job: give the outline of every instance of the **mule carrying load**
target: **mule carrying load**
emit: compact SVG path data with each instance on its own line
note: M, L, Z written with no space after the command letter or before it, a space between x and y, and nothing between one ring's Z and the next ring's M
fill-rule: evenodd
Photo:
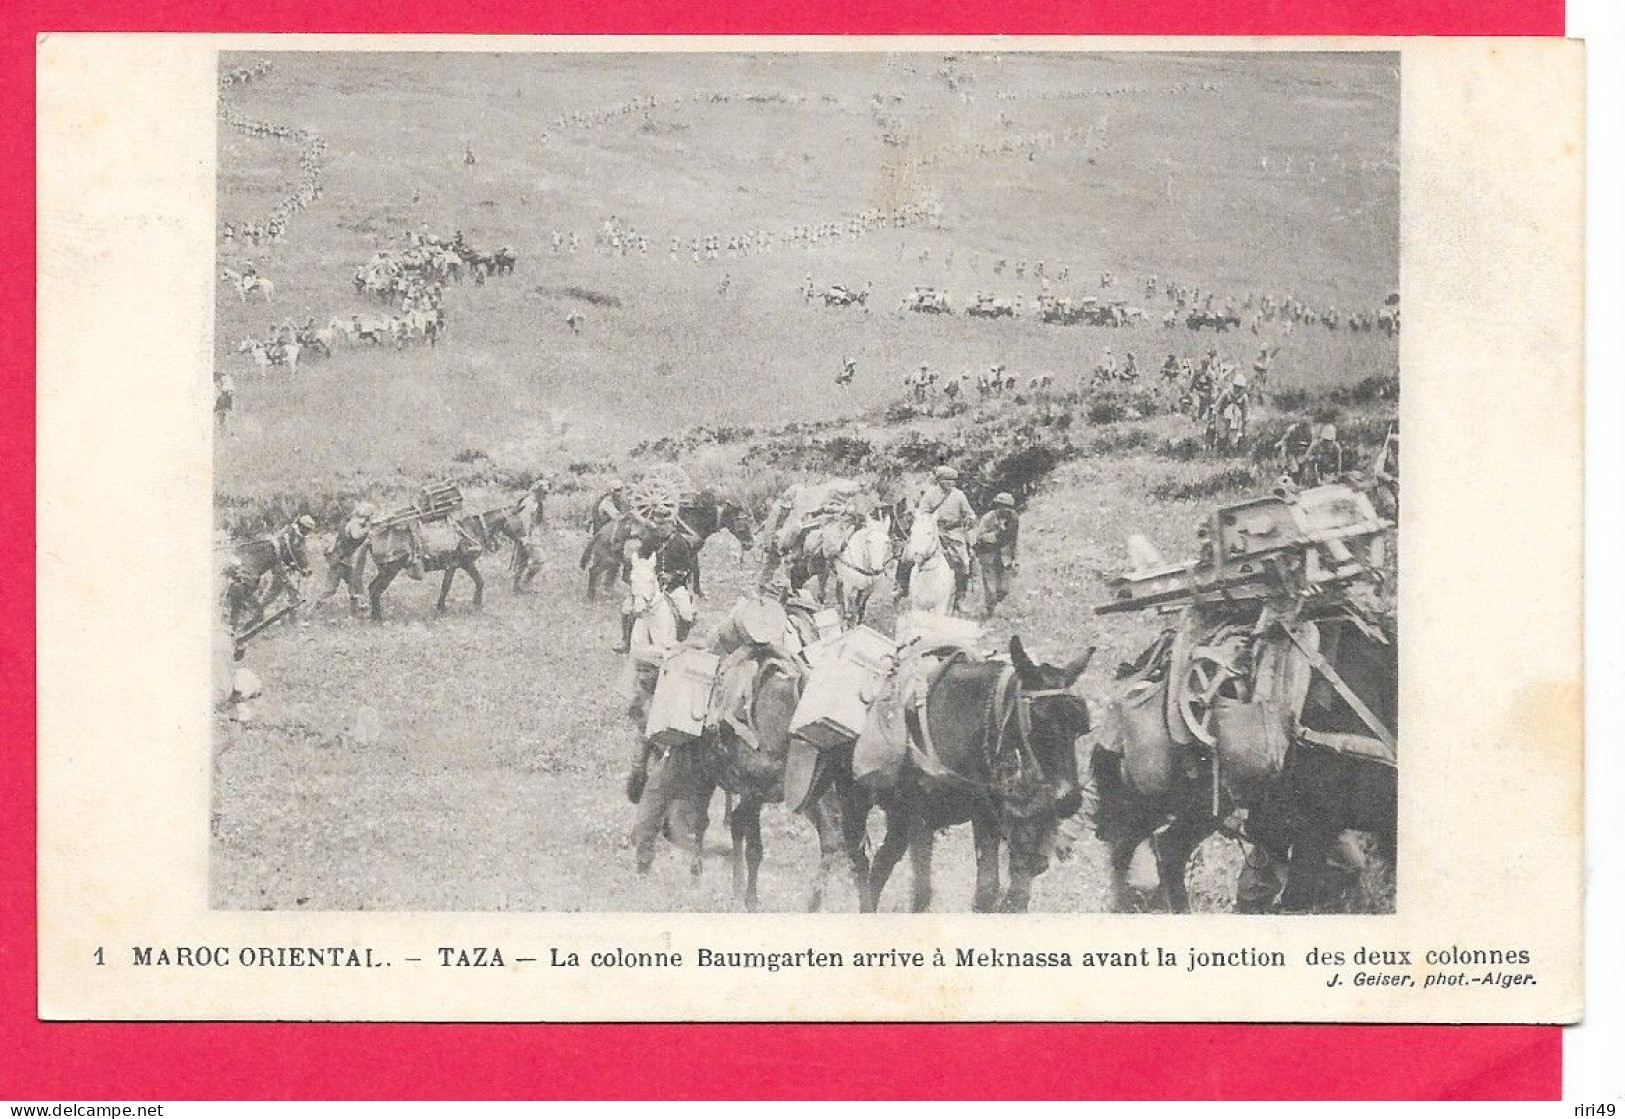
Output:
M452 516L463 509L463 496L459 487L453 482L427 483L414 497L412 502L372 521L369 544L373 558L381 563L398 558L405 558L407 574L420 581L425 575L425 557L435 553L455 550L461 536Z
M1219 508L1200 526L1200 555L1187 563L1164 565L1143 541L1131 546L1154 565L1112 580L1113 600L1095 608L1099 615L1153 609L1176 614L1176 622L1133 662L1120 666L1118 708L1124 779L1132 791L1148 798L1165 794L1186 760L1212 761L1212 811L1218 816L1225 801L1246 806L1281 773L1293 743L1309 744L1397 768L1397 662L1389 580L1391 524L1379 517L1366 494L1341 483L1259 498Z

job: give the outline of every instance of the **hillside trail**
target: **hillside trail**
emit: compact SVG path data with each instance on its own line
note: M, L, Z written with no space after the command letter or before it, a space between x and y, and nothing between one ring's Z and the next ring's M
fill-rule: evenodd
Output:
M466 580L455 585L447 614L434 614L432 581L398 580L387 597L384 624L353 620L335 602L254 645L248 662L268 685L248 724L223 723L216 747L212 899L219 908L383 909L558 911L729 911L732 903L721 797L713 802L705 872L696 883L676 850L663 851L651 876L637 876L627 838L634 813L621 788L633 734L617 684L622 662L609 648L619 637L615 596L587 603L575 563L581 541L570 527L548 532L544 572L534 593L513 595L500 562L485 562L486 606L473 610ZM1061 489L1037 500L1029 514L1028 563L1060 577L1019 585L1006 617L988 626L987 645L1002 646L1014 630L1047 658L1059 661L1093 622L1060 606L1082 587L1067 587L1062 542L1075 527L1068 509L1091 496L1070 475ZM801 909L816 866L816 836L806 820L773 806L764 815L763 908L779 911ZM1064 831L1070 856L1038 880L1035 909L1090 912L1105 907L1107 874L1099 847L1075 820ZM706 547L702 630L754 585L761 557L720 534ZM967 829L951 829L937 846L939 909L966 908L975 866ZM893 606L882 593L870 621L889 630ZM1105 679L1093 669L1081 688L1098 705ZM907 889L887 893L886 909L906 905ZM1128 635L1111 641L1113 654L1134 644Z

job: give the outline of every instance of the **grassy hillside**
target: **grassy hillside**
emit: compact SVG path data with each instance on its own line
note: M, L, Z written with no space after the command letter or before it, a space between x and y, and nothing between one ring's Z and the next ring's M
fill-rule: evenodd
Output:
M1147 275L1222 294L1272 293L1349 311L1375 308L1398 283L1397 72L1387 56L465 56L280 54L267 77L227 93L248 117L309 128L327 139L322 199L293 218L281 245L221 244L222 266L252 261L279 289L271 305L220 290L215 351L240 388L235 430L215 440L221 522L244 532L308 509L329 529L359 495L393 502L430 477L457 477L483 508L544 472L557 481L542 578L533 594L511 594L500 562L486 561L487 605L476 613L460 581L446 616L433 613L431 585L397 580L382 627L352 622L333 602L263 636L248 656L269 687L251 722L223 724L216 752L214 904L250 908L727 909L725 868L693 885L673 858L639 880L623 842L632 817L618 786L631 736L618 690L614 605L581 601L579 515L605 477L665 461L760 508L792 478L841 474L896 479L948 459L968 469L973 499L1012 487L1025 495L1023 576L989 636L1017 634L1053 662L1101 646L1080 688L1103 709L1113 667L1145 645L1155 619L1093 616L1129 531L1144 533L1171 557L1188 554L1197 517L1269 476L1259 450L1220 460L1200 450L1200 431L1147 389L1090 390L1087 373L1105 347L1136 354L1148 382L1164 355L1219 351L1246 367L1262 344L1280 347L1255 428L1266 447L1290 419L1337 421L1353 449L1370 449L1393 413L1398 344L1383 335L1310 326L1216 335L1161 325L1169 301L1143 291ZM329 361L263 373L231 350L281 320L378 312L351 288L353 268L403 232L420 227L518 251L515 274L447 290L448 334L435 350L343 348ZM940 203L940 221L694 264L688 239L816 224L909 202ZM297 147L221 129L220 219L260 218L298 172ZM816 850L806 823L770 809L762 894L767 909L797 908ZM1031 316L1042 259L1054 294L1107 294L1147 309L1148 322L1120 329L1048 326ZM1071 857L1038 881L1035 909L1097 910L1106 904L1104 860L1075 826ZM923 363L947 376L1005 364L1022 388L997 400L912 401L900 379ZM1028 315L995 321L897 311L914 284L1023 297ZM709 544L704 624L753 583L757 563L723 535ZM939 906L965 908L970 894L969 836L951 835L939 848ZM1197 877L1201 905L1226 907L1237 852L1215 840ZM828 308L801 295L807 274L818 284L874 285L869 310ZM610 216L650 237L649 257L597 252L593 236ZM579 125L568 118L654 95L661 105ZM860 363L851 387L834 385L843 355ZM997 258L1030 265L1023 279L992 272ZM551 250L553 231L579 238L576 254Z
M221 365L241 369L242 432L219 447L222 491L396 472L437 472L457 450L507 451L538 469L621 451L635 441L695 423L767 423L848 415L897 396L900 376L924 363L950 374L1004 363L1022 377L1048 371L1064 382L1086 371L1106 345L1149 359L1215 345L1245 361L1260 341L1280 342L1276 381L1311 385L1394 371L1394 347L1313 328L1261 339L1149 327L1115 330L897 313L897 300L916 283L1035 299L1039 281L992 275L997 257L1072 270L1052 292L1084 294L1112 270L1121 296L1161 316L1163 302L1143 300L1139 282L1150 274L1217 292L1293 294L1317 306L1374 307L1397 283L1397 84L1386 56L1294 56L1292 62L1193 56L996 56L943 63L933 56L465 56L281 55L268 77L231 94L249 116L311 128L328 140L323 199L294 218L283 245L223 246L223 263L252 259L279 287L275 304L243 306L222 284L215 344ZM291 379L254 371L230 348L286 316L327 318L376 310L351 289L352 270L391 238L424 225L442 235L461 228L475 245L512 244L521 258L515 276L449 293L450 334L435 354L350 350ZM692 264L688 238L843 220L867 206L940 200L942 227L886 230L819 246ZM269 184L293 177L296 147L221 131L221 220L262 214ZM1087 130L1089 141L1023 154L919 156L949 146ZM875 284L870 313L806 304L798 289L809 272L817 283ZM555 126L560 113L609 107L649 94L682 103L584 128ZM651 237L649 258L594 253L593 235L610 215ZM831 381L843 354L858 358L859 378L843 393ZM936 75L943 69L972 76L968 105ZM578 253L552 254L552 231L578 233ZM910 139L902 148L885 145L877 115ZM613 296L618 308L580 302L568 289ZM572 309L587 315L579 336L563 322ZM875 95L901 98L877 114Z

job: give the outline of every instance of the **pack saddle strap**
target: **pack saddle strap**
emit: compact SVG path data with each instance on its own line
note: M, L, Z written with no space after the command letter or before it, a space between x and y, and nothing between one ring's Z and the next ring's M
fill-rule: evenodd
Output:
M1318 650L1310 646L1289 627L1283 627L1294 644L1306 657L1314 668L1325 678L1361 720L1386 747L1397 756L1397 742L1395 736L1385 725L1353 691Z

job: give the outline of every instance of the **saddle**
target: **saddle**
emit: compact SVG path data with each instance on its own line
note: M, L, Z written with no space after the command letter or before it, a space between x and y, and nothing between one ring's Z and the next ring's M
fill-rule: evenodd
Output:
M941 759L931 734L927 715L930 699L951 667L959 663L982 663L981 656L964 646L935 646L904 659L871 705L864 729L854 749L853 776L877 793L893 786L901 775L906 761L911 761L927 778L961 785L968 779L954 771Z
M815 525L808 531L802 541L802 551L807 555L821 555L827 558L838 557L855 531L855 526L845 517L836 516Z
M725 658L719 669L713 694L708 722L714 726L726 726L753 751L761 748L760 737L754 722L754 705L759 681L770 668L793 678L800 675L800 668L779 654L758 646L747 646L736 649Z

